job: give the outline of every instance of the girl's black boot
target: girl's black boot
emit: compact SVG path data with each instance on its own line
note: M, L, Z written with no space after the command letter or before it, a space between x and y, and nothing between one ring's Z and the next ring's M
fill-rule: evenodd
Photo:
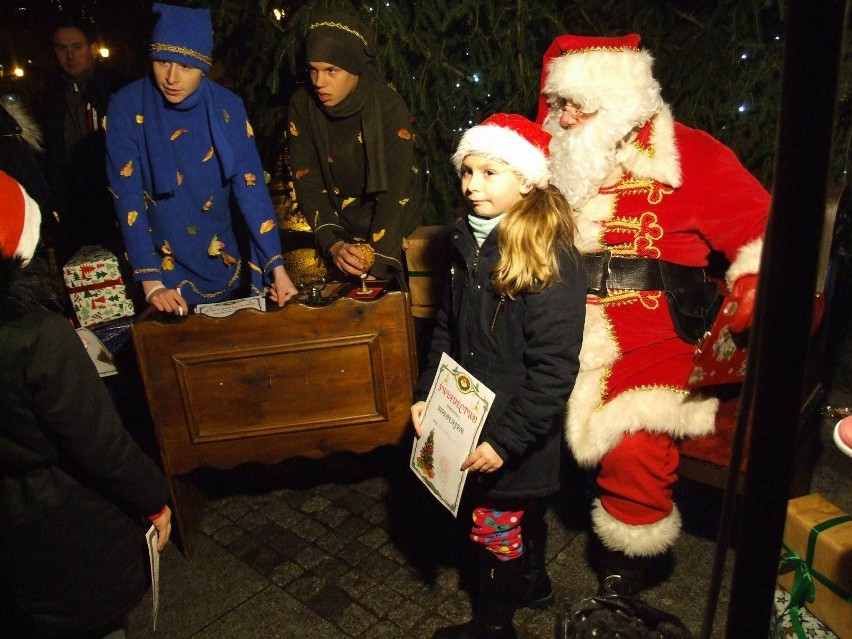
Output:
M518 635L512 621L517 604L518 590L523 569L523 562L521 558L508 561L500 561L489 550L481 549L479 553L479 590L473 620L464 624L439 628L433 635L433 639L518 639Z
M543 517L543 512L532 513L532 518L524 517L523 526L523 533L524 553L520 560L524 565L518 604L518 608L547 609L554 603L554 595L551 581L546 568L546 551L547 525Z

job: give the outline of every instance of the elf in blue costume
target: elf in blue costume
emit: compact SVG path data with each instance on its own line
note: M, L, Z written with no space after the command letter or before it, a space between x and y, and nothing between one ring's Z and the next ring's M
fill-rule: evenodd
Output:
M251 294L270 296L280 307L297 292L283 266L277 219L264 179L263 170L243 103L236 95L205 77L212 63L212 26L209 10L154 3L153 10L159 14L150 45L152 73L113 95L107 113L107 173L134 278L141 283L147 302L165 313L186 314L190 305L227 299L239 286L245 268L251 269ZM232 197L240 209L250 235L250 255L241 257L232 223L230 204Z

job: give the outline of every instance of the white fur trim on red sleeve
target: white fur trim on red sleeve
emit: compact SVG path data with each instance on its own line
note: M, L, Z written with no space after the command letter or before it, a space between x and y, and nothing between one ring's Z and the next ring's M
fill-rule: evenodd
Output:
M740 247L734 260L726 273L725 278L730 291L734 282L743 275L758 273L759 269L763 245L763 239L757 239Z

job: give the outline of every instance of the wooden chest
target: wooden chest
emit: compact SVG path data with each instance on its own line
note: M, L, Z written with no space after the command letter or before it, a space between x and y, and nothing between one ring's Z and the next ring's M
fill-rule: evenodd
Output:
M245 462L275 463L292 456L320 457L335 451L365 452L381 445L398 443L408 428L416 368L413 327L407 294L393 290L369 302L342 297L326 306L312 307L297 303L267 311L241 310L223 319L197 315L181 318L160 314L133 324L133 340L165 472L169 483L176 520L185 554L189 554L191 537L197 529L201 505L200 494L185 475L201 467L230 468Z

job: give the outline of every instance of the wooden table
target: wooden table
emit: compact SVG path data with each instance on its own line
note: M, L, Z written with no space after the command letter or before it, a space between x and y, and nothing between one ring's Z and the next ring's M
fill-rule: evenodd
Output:
M311 307L297 303L266 311L242 310L222 319L197 315L181 318L161 314L133 323L133 340L171 496L180 541L185 555L191 555L191 539L197 530L204 497L186 474L203 467L230 468L246 462L275 463L296 455L317 458L336 451L365 452L385 444L397 444L410 427L410 408L417 369L412 318L407 294L391 290L372 302L341 298L324 307Z

